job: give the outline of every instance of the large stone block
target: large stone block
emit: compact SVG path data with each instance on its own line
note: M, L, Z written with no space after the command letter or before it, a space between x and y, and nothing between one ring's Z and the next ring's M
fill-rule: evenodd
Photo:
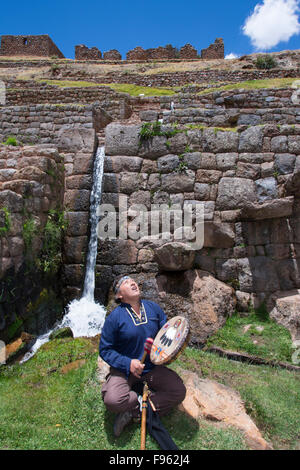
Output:
M224 131L219 131L212 129L206 128L203 132L203 149L205 152L220 153L237 152L238 148L239 137L236 132Z
M63 125L58 133L57 140L57 144L59 151L70 152L78 151L82 151L86 153L93 153L96 148L96 133L93 128L89 129L81 126Z
M218 196L216 202L216 210L224 210L239 209L245 207L250 202L256 202L257 198L255 184L251 179L228 177L222 177L219 183L218 192Z
M241 211L241 219L250 219L257 220L270 219L284 217L288 217L292 215L294 198L292 197L286 197L288 198L276 199L262 203L263 204L250 203L245 207Z
M191 170L187 170L186 172L180 173L163 174L161 181L161 189L170 193L190 192L194 190L195 173Z
M192 268L194 262L195 256L195 250L191 250L187 244L179 242L171 242L163 245L155 250L155 259L162 271L181 271L186 270Z
M210 221L206 221L204 225L204 247L219 248L229 248L234 246L235 240L234 224L224 223L218 223Z
M127 126L115 123L111 123L106 127L105 132L105 151L106 155L115 156L123 155L128 156L135 156L138 154L140 142L138 133L139 135L140 126Z
M262 151L263 147L263 132L262 128L257 126L256 128L255 126L247 129L240 134L239 145L239 152L258 152Z
M104 172L112 173L129 172L139 172L143 163L143 159L139 157L129 156L106 156L104 160Z

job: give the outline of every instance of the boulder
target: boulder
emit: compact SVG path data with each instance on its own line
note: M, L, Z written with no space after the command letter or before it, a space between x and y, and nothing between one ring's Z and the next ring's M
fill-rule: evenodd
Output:
M270 313L270 317L280 324L287 328L290 331L293 342L300 340L300 290L297 289L289 291L280 291L276 292L271 296L269 297L267 305L268 310Z
M187 390L185 400L179 405L179 409L183 411L194 419L204 418L210 421L216 422L235 427L243 432L247 443L250 448L256 450L271 450L272 446L265 441L257 427L249 416L247 415L244 404L238 392L224 385L212 380L200 378L196 373L184 370L179 372L185 384Z
M180 314L187 317L190 323L191 338L191 342L197 344L203 344L207 338L223 326L228 316L232 315L234 312L236 301L233 289L222 282L214 278L210 273L200 270L188 270L183 272L173 273L165 273L158 275L156 280L160 304L169 318Z

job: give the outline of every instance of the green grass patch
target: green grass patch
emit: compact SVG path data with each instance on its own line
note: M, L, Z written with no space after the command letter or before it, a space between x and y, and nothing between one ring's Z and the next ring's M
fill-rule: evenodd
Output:
M44 345L32 359L22 365L2 366L0 370L0 449L57 449L134 450L140 447L140 425L131 423L117 440L113 435L114 415L106 410L101 397L100 386L97 379L97 342L86 338L65 338L54 340ZM200 376L218 381L239 391L248 411L266 438L272 441L276 448L296 448L300 429L300 425L297 414L300 404L300 377L296 373L265 366L253 366L232 361L205 352L187 347L177 360L169 366L175 369L181 367L197 372ZM161 420L181 450L224 449L247 449L242 433L231 427L221 427L203 420L197 422L175 409L170 415ZM62 375L62 366L79 359L86 362L78 368ZM147 434L146 448L150 450L158 450L158 444Z
M57 80L43 80L39 79L38 82L45 82L49 85L54 85L63 88L74 87L78 88L99 87L108 87L118 92L127 93L132 96L138 96L143 93L146 96L167 96L175 94L175 90L167 88L162 88L146 87L130 84L126 84L112 83L108 84L104 83L94 83L86 81L79 81Z
M271 319L269 317L265 310L262 309L256 312L254 310L248 317L241 317L236 312L232 317L227 319L226 324L207 340L206 348L213 345L223 348L239 352L243 352L258 356L267 360L274 361L280 361L291 362L291 357L294 351L292 347L292 341L291 336L288 330Z
M270 79L252 80L247 81L239 82L238 83L225 85L221 87L215 88L210 88L197 93L197 95L203 95L219 91L233 90L240 89L250 90L255 89L261 89L266 88L264 89L275 88L286 88L291 86L294 81L300 79L294 78L274 78Z
M170 96L175 94L175 90L167 88L162 88L146 87L130 84L120 84L114 83L112 84L102 84L102 86L108 86L114 90L120 92L128 93L132 96L140 96L138 95L143 94L146 96Z

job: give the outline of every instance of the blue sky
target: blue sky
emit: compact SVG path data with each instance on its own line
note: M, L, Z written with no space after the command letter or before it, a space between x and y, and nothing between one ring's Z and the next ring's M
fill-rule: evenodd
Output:
M248 1L242 0L226 1L172 0L120 0L108 1L80 0L66 1L62 0L26 1L15 0L12 4L8 2L1 2L0 35L11 34L15 35L28 34L48 34L67 58L74 58L74 49L76 44L84 44L89 47L96 46L103 52L114 48L119 50L124 59L127 51L138 45L147 48L169 44L178 47L190 42L199 52L213 42L216 37L223 37L225 45L225 54L233 53L241 55L259 51L278 51L286 49L300 49L299 0L260 0ZM254 11L255 6L257 11L247 29L248 37L243 31L246 20Z

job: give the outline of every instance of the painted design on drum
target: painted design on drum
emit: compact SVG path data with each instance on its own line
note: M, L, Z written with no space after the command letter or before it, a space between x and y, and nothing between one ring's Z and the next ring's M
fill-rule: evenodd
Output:
M155 356L159 357L160 359L165 360L168 356L168 355L165 350L161 348L161 347L154 344L153 343L151 351L154 355Z
M161 343L166 346L169 347L170 347L177 333L181 333L177 331L180 326L182 322L181 319L179 319L175 322L174 326L171 327L165 332L163 334L160 338Z

